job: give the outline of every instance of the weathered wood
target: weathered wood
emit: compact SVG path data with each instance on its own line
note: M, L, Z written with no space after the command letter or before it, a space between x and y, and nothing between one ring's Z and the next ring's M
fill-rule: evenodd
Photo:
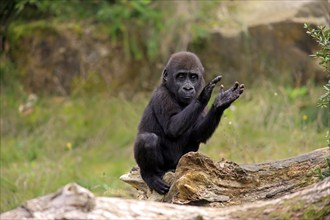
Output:
M179 205L162 203L150 201L142 201L117 198L98 197L94 197L92 193L76 184L69 184L56 193L26 202L23 206L8 212L2 213L0 219L49 219L131 219L281 219L285 218L292 219L311 218L316 219L329 218L330 208L330 177L298 192L275 199L247 204L221 208L199 207L187 205Z
M309 153L286 159L270 162L246 165L238 165L230 161L222 160L218 162L214 162L209 158L199 153L191 152L183 156L179 162L175 173L167 173L164 178L171 186L169 193L163 197L155 192L150 192L148 188L141 178L137 166L129 172L120 178L142 192L140 198L157 201L162 201L179 204L189 204L218 207L247 203L266 199L275 198L295 192L306 186L313 184L318 180L315 170L318 169L324 170L328 168L324 157L330 157L330 152L329 148L322 148Z

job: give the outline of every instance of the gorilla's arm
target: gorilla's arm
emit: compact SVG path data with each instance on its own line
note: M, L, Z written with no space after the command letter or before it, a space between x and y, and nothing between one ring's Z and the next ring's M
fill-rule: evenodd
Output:
M185 108L180 112L176 114L171 116L166 122L164 126L164 130L166 135L174 138L180 136L187 131L187 129L191 127L196 120L203 111L205 107L206 106L197 101L194 101L191 103Z
M223 85L221 85L220 92L216 98L211 108L205 117L197 123L192 132L192 136L197 142L201 142L205 143L211 136L213 134L219 123L224 111L242 94L244 90L244 84L239 85L236 81L235 84L228 90L224 91Z
M206 115L202 120L198 121L192 132L192 137L195 141L200 143L201 142L205 143L211 136L214 132L218 125L222 116L224 110L219 110L217 111L215 107L212 104L212 106Z

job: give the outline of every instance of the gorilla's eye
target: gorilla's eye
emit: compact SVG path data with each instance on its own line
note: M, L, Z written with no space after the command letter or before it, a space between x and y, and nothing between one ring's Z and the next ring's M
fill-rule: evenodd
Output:
M185 78L185 74L183 73L179 73L176 78L180 80L184 80Z
M190 77L191 80L197 80L198 79L198 75L196 74L191 74Z

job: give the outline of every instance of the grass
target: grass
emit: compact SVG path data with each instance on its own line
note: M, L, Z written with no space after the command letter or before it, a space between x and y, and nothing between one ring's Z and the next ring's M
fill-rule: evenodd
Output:
M1 177L0 185L1 193L0 212L16 207L26 200L52 192L70 182L75 182L89 189L97 195L104 196L134 197L135 191L119 180L119 176L130 170L135 163L132 149L139 121L150 94L141 93L128 98L122 95L103 93L92 94L78 93L70 97L40 97L33 107L32 113L25 115L19 113L18 106L26 101L28 95L17 85L12 87L3 87L1 91ZM206 145L201 146L201 152L216 160L224 158L240 163L252 163L289 157L318 148L326 146L325 136L328 123L325 113L315 107L317 99L322 92L319 86L309 85L299 88L292 88L263 82L259 85L251 88L248 86L243 96L229 109L225 113L220 126Z
M259 86L247 89L241 99L239 100L226 111L219 127L211 139L201 151L209 155L214 159L218 159L221 157L232 160L239 163L253 163L284 158L292 156L318 148L322 147L326 147L326 131L328 126L329 120L325 109L320 109L316 107L316 102L319 96L322 91L313 85L294 89L264 82ZM298 95L292 98L292 93L297 93L296 90L304 90Z

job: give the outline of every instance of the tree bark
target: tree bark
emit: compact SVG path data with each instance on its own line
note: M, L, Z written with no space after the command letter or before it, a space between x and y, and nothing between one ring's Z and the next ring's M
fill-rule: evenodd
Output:
M329 149L323 148L297 157L284 160L252 165L239 165L226 161L222 161L215 163L203 156L193 153L184 156L180 162L175 174L172 174L172 186L169 193L162 199L170 202L195 204L200 205L206 201L206 205L212 205L217 207L204 207L163 203L151 201L141 201L118 198L96 197L88 190L74 183L69 184L62 188L58 192L28 201L20 207L1 214L0 219L108 219L303 219L330 219L330 177L320 181L311 171L317 167L322 170L326 168L325 156L329 156ZM179 196L169 196L172 190L178 192ZM214 189L219 188L217 192L212 190L213 195L204 189ZM212 181L206 181L204 177L213 177ZM219 197L224 202L214 201ZM200 187L204 183L210 185ZM216 176L221 178L216 180ZM222 193L217 195L218 191Z

